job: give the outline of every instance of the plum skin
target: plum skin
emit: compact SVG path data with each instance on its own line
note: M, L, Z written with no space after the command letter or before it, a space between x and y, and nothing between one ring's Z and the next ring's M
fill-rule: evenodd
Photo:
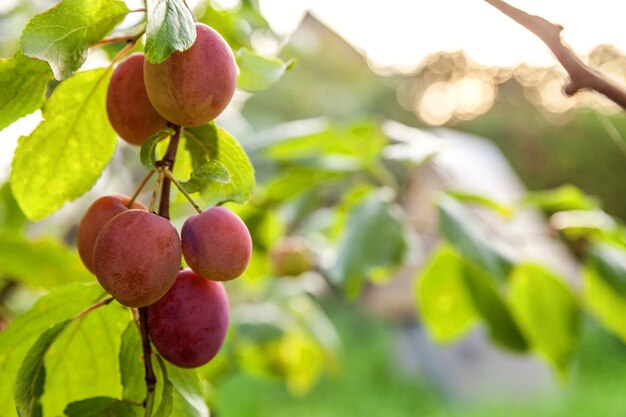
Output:
M167 120L156 111L149 100L145 87L143 70L145 58L143 53L136 53L130 55L117 66L112 75L108 88L106 105L108 118L112 126L119 136L128 143L139 146L143 144L145 140L160 130L167 128Z
M93 251L97 237L104 225L116 215L129 209L126 205L131 201L129 197L122 195L112 195L101 197L93 202L83 216L79 224L77 234L77 248L81 259L83 263L90 272L94 273L93 264ZM135 200L130 208L135 209L147 210L144 205Z
M146 61L144 67L144 78L147 94L155 109L166 119L178 125L192 127L203 125L214 119L224 110L231 100L236 88L237 67L233 53L229 46L219 33L208 26L200 23L196 23L197 40L188 50L175 52L163 62L156 64Z
M229 323L229 308L227 295L222 282L208 281L188 269L180 272L175 282L166 295L154 304L147 307L148 331L151 339L156 348L163 357L174 365L185 368L198 367L208 362L217 355L225 340Z
M231 280L243 274L250 260L252 249L252 241L248 230L244 222L234 213L223 207L213 207L200 214L192 216L185 221L181 230L182 246L183 255L189 266L194 272L207 279L221 281Z
M118 214L105 225L96 239L93 256L93 264L96 276L103 288L122 304L131 307L145 307L159 300L173 284L180 268L182 257L180 239L176 230L167 219L145 211L132 209Z

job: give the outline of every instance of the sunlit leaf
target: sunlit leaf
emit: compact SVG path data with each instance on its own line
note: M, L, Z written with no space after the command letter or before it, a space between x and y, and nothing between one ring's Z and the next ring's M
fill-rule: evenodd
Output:
M143 408L135 404L130 403L126 401L108 397L95 397L71 403L65 408L64 412L67 417L138 417L143 415Z
M29 137L20 138L13 161L10 183L13 193L20 207L30 220L39 220L57 210L67 201L77 198L92 187L113 155L116 143L116 136L108 121L105 106L106 89L110 73L109 69L98 69L78 73L58 86L43 108L44 120Z
M541 191L529 192L522 201L528 204L536 206L546 212L551 213L566 210L592 210L598 208L598 200L583 193L580 189L573 185L567 184L554 189Z
M145 51L146 59L152 63L158 63L163 61L169 57L174 51L183 51L188 49L192 46L196 39L196 32L193 15L183 0L146 0L147 12L147 18Z
M215 181L209 181L201 192L206 203L210 205L226 201L231 201L241 203L245 202L251 195L255 182L253 167L245 152L237 140L224 130L213 123L201 127L185 129L184 133L187 139L186 144L191 155L194 171L204 164L209 160L215 160L222 164L229 173L231 179L229 183L222 183Z
M620 295L626 297L626 249L614 245L599 243L592 246L588 251L587 264L591 268L596 272L597 276L610 286Z
M344 233L339 242L335 261L327 272L330 278L337 284L343 287L347 294L353 296L357 295L366 280L387 276L407 259L411 245L402 209L395 204L390 202L380 193L373 193L350 211Z
M463 191L456 191L448 190L446 194L463 203L475 204L487 208L496 212L506 218L511 217L513 209L509 206L503 204L483 195L465 192Z
M145 374L143 362L143 355L141 338L136 323L131 320L122 334L119 357L119 368L123 390L122 394L122 398L136 402L140 402L145 399L146 393Z
M279 58L271 58L262 56L247 48L241 48L236 53L236 58L239 69L239 74L237 80L237 88L250 92L258 92L269 88L281 78L285 72L291 69L295 65L295 60L284 61Z
M79 283L57 288L39 299L28 312L17 318L5 329L0 334L0 415L13 415L15 408L12 388L17 374L18 368L30 346L36 341L39 335L49 327L72 317L104 296L105 292L97 283Z
M143 165L148 169L156 169L156 156L155 151L158 143L164 138L175 134L174 130L170 128L167 128L156 133L149 137L142 145L140 149L140 159Z
M449 342L458 338L466 332L476 320L480 318L473 305L471 295L468 291L464 277L464 261L449 248L443 246L432 255L428 263L421 271L416 285L417 304L420 315L426 327L435 340L439 342Z
M23 30L20 40L21 49L26 56L48 61L56 79L61 80L68 77L86 61L88 47L104 38L116 26L124 19L129 10L123 1L115 0L62 0L54 7L33 17Z
M605 280L600 275L593 265L588 262L585 266L583 275L584 279L584 288L583 297L586 309L592 313L605 328L617 336L624 342L626 342L626 321L623 319L626 314L626 296L622 295L618 292Z
M572 360L578 333L579 315L578 304L571 290L558 278L541 266L523 264L516 267L511 274L510 285L509 304L515 318L532 349L537 350L550 362L561 375L566 375Z
M157 355L156 357L161 373L160 378L157 379L162 387L162 390L160 398L160 403L153 417L167 417L171 415L173 410L173 385L171 381L168 377L167 368L164 361L161 357Z
M31 287L40 288L51 288L75 281L90 281L94 278L85 268L74 250L70 249L58 241L51 239L36 240L34 241L13 233L0 233L0 273Z
M439 227L446 240L450 243L466 258L480 266L498 281L505 281L513 266L513 262L505 246L499 243L495 237L488 236L482 228L476 222L471 220L470 214L457 202L447 196L439 201Z
M515 351L525 351L529 348L527 343L503 298L496 287L493 279L482 270L471 264L466 262L464 269L464 276L468 291L471 296L473 304L476 310L486 323L491 339L497 344L508 349Z
M0 233L6 232L13 233L18 233L23 230L26 223L26 218L16 201L12 193L9 182L8 182L0 187Z
M210 413L205 400L205 392L198 375L198 371L194 369L183 369L166 364L168 377L173 385L173 406L172 415L178 417L209 417Z
M46 62L24 56L21 52L17 52L13 58L0 60L0 131L16 120L37 110L44 102L46 86L52 75L50 68Z
M209 182L214 181L223 184L228 184L231 180L231 176L228 170L219 160L211 159L193 171L190 179L182 184L186 191L190 193L201 191Z
M53 343L70 322L70 320L66 320L52 326L41 334L33 345L28 351L19 369L15 383L15 402L18 413L20 417L41 417L43 414L40 399L44 391L44 385L46 377L46 371L44 367L44 359L46 354Z
M118 359L121 336L130 318L130 310L114 302L90 312L86 315L73 321L59 337L46 356L45 363L47 374L45 392L42 398L44 414L54 416L61 415L66 405L72 402L96 396L118 397L122 390L118 368Z

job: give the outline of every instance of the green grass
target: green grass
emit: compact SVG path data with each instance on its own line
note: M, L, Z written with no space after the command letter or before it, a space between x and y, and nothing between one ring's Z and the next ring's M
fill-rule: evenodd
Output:
M422 380L402 376L394 366L391 356L394 330L393 325L380 320L367 317L355 308L343 306L330 309L330 316L339 330L344 346L341 357L342 371L334 376L326 376L305 396L293 397L280 382L253 376L240 372L223 380L217 392L214 416L221 417L352 417L402 417L406 416L435 417L443 416L452 417L589 417L596 416L609 417L626 416L626 348L589 322L585 324L579 355L571 381L554 394L525 403L487 404L471 405L446 402Z

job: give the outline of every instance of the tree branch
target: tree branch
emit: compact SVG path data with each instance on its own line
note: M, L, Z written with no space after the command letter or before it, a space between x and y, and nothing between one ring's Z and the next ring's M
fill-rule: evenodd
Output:
M561 37L562 26L552 23L541 17L529 14L508 4L502 0L484 0L489 4L518 23L534 34L547 45L569 75L569 81L563 90L569 97L584 89L590 89L599 92L623 108L626 108L626 90L622 87L606 78L600 73L584 64L564 42Z
M147 390L146 398L144 402L145 413L145 417L151 416L154 402L154 395L156 384L156 379L152 365L152 351L149 337L149 333L147 311L147 307L138 308L140 331L142 342L142 347L145 372L145 379ZM175 161L178 146L182 129L180 126L172 125L175 134L171 136L165 156L159 162L160 174L159 178L162 178L161 193L161 197L158 214L163 217L169 219L169 194L171 178L164 175L168 169L172 169ZM150 209L151 211L155 201L151 201ZM155 199L154 192L152 199Z
M145 373L145 379L147 391L146 398L144 401L145 415L147 417L151 416L154 402L154 395L156 384L156 379L152 365L152 352L148 332L148 328L147 307L142 307L138 309L139 313L139 324L142 343L143 358Z

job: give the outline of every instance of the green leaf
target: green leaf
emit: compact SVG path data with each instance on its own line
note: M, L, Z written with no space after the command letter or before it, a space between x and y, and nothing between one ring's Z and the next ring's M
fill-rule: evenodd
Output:
M600 275L594 266L587 260L583 271L584 285L583 295L585 307L591 312L606 329L617 336L624 342L626 342L626 320L623 319L626 315L626 296L622 295L618 292L605 280Z
M172 415L178 417L209 417L210 413L205 400L205 393L198 375L198 371L194 369L183 369L166 364L168 377L173 385L173 408Z
M240 70L237 81L237 88L250 92L258 92L269 88L281 78L285 72L291 69L295 64L295 60L290 60L286 62L278 58L274 58L264 57L247 48L241 48L235 54L237 63Z
M172 383L168 377L167 368L162 358L158 355L156 355L157 361L159 364L161 372L161 377L157 380L160 380L163 386L162 387L161 401L153 417L167 417L172 414L173 406L173 394L174 388Z
M20 40L20 47L25 56L48 61L56 79L61 80L67 78L85 62L89 46L101 40L117 26L125 17L129 10L123 1L115 0L63 0L55 6L48 10L33 17L23 30Z
M114 301L107 306L103 306L72 322L49 350L45 361L48 374L45 393L42 398L43 407L45 414L54 416L61 415L66 405L72 402L96 396L117 397L122 390L118 368L119 348L122 334L128 323L131 315L129 310Z
M187 192L192 193L202 190L209 182L214 181L223 184L229 184L231 180L230 172L228 170L222 163L213 159L208 161L193 171L189 181L182 183L183 186Z
M513 211L512 207L505 205L483 195L458 191L448 190L446 194L463 203L467 203L476 204L492 210L506 218L511 218Z
M48 239L32 241L13 233L0 233L0 275L6 275L28 286L38 288L52 288L75 281L93 281L93 276L85 269L75 251L71 250L56 240Z
M0 334L0 385L12 386L18 372L18 368L30 346L37 340L38 336L50 326L68 319L74 316L104 296L104 290L96 283L77 283L55 289L38 300L28 312L18 317L5 329ZM5 416L14 415L15 405L11 389L0 389L0 415Z
M69 417L138 417L143 415L143 410L140 406L118 399L107 397L94 397L68 404L64 411L65 415Z
M206 204L211 205L227 201L233 201L239 203L245 202L251 195L255 184L254 169L247 155L237 140L224 130L212 122L204 126L184 129L184 133L188 150L191 154L193 167L195 171L208 160L215 160L222 164L230 174L231 180L228 184L215 181L209 181L202 191Z
M480 317L474 307L471 296L467 289L464 277L464 261L452 250L446 246L442 246L431 256L429 262L421 271L417 281L416 292L419 314L429 332L437 342L443 343L455 340L465 333Z
M119 367L121 378L121 383L123 388L122 397L127 400L138 402L144 401L146 394L146 387L144 378L145 372L142 357L143 355L141 338L137 326L134 321L130 321L122 336L119 357Z
M349 296L356 296L367 279L378 279L386 277L406 260L411 245L406 226L402 209L397 205L391 202L381 193L372 193L350 211L344 233L339 242L335 261L327 272L330 278L337 284L341 285Z
M43 108L44 120L29 137L20 138L13 161L10 183L13 193L20 207L30 220L39 220L60 208L66 201L75 199L92 187L113 155L116 143L116 136L107 119L105 101L110 69L98 69L78 73L58 86Z
M252 149L262 151L265 156L280 162L286 162L314 156L320 157L329 155L338 156L353 156L359 159L362 168L369 168L379 161L381 153L387 143L387 139L381 131L377 123L370 121L358 122L345 126L336 126L317 120L306 120L286 123L268 131L249 141Z
M600 243L596 243L588 250L587 265L594 270L599 278L600 278L620 295L626 297L626 250L615 245Z
M472 301L476 310L484 320L488 328L491 339L497 344L514 351L525 351L529 348L527 342L522 334L509 309L495 286L494 280L481 269L466 261L464 271L464 276L468 291L471 295Z
M15 233L21 232L26 224L26 217L20 209L12 193L9 183L7 181L0 189L0 233L4 232Z
M70 320L66 320L52 326L41 334L35 343L28 351L19 369L16 380L14 393L16 407L20 417L40 417L43 415L40 400L41 395L43 394L45 378L44 358L50 347L70 322Z
M149 137L142 145L140 151L140 158L141 162L146 168L151 169L156 169L156 155L155 153L157 145L161 140L167 137L175 134L174 130L170 128L167 128L156 133Z
M16 120L37 110L44 102L47 83L52 74L48 65L43 61L26 57L18 51L11 59L0 60L0 131Z
M470 216L462 206L454 200L448 197L443 197L439 203L439 225L441 232L446 239L450 243L466 258L480 266L492 276L501 282L505 281L513 266L513 262L505 247L492 236L488 236L476 223L469 220Z
M531 192L522 200L524 203L536 206L547 213L552 213L565 210L592 210L598 208L598 202L595 198L585 195L580 189L571 184L567 184L554 189Z
M145 51L146 59L152 63L159 63L164 61L175 51L183 51L188 49L192 46L196 39L196 30L193 16L183 0L146 0L147 12L147 18Z
M578 334L579 314L578 304L571 290L557 277L541 266L535 265L518 265L511 274L509 290L509 305L514 316L531 348L539 352L553 365L560 375L565 376L573 358L574 349Z

